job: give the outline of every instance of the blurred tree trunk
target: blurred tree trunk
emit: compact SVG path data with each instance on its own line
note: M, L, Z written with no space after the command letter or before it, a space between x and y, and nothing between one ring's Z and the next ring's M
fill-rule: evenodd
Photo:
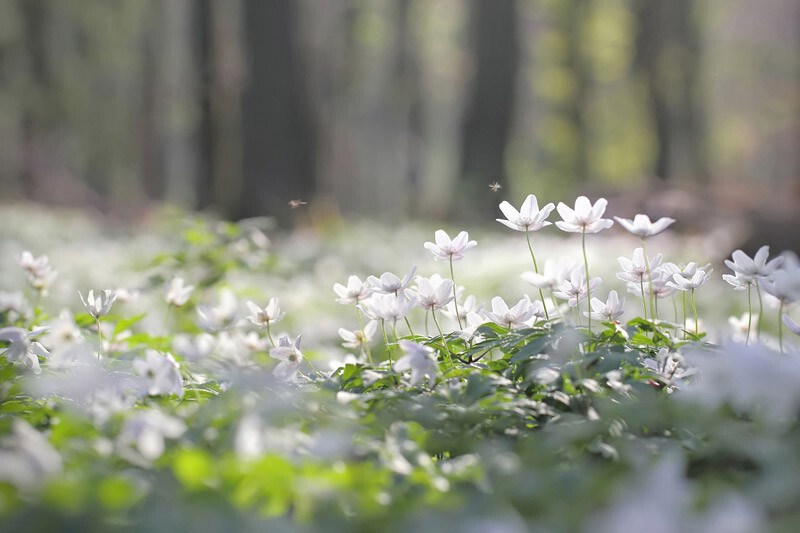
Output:
M290 219L288 202L295 199L307 200L315 194L314 165L314 141L304 78L304 63L296 42L298 7L294 0L246 0L244 5L245 35L249 55L247 80L243 95L243 105L247 112L242 121L243 170L244 184L242 200L234 214L238 216L270 215L285 223Z
M702 102L698 102L699 57L700 53L699 30L695 18L695 0L680 0L660 1L642 0L638 8L639 25L637 65L644 78L647 88L656 138L658 143L654 174L659 180L687 179L693 181L708 182L708 174L704 148L704 116Z
M502 185L507 182L505 153L511 129L515 98L515 92L520 56L516 16L516 4L514 0L475 0L472 6L471 21L475 70L463 125L461 143L461 185L455 193L456 202L452 205L459 211L457 218L484 218L497 210L496 199L487 193L489 184L496 181Z

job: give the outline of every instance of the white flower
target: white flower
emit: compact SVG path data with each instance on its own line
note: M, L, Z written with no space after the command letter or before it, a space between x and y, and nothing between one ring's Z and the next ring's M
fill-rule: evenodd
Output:
M377 294L368 300L360 307L369 317L375 320L387 320L394 321L405 317L412 311L416 304L416 296L409 291L409 293L401 292L397 295L393 293L383 294Z
M579 301L585 300L588 294L585 276L582 267L575 267L572 271L569 278L559 284L558 290L553 293L555 297L568 300L569 307L577 307ZM597 277L590 280L590 289L593 290L602 283L601 279Z
M607 301L603 302L597 298L592 298L590 302L592 310L591 317L593 319L610 322L616 322L619 317L624 313L625 298L619 299L617 292L614 290L610 290ZM588 316L591 314L585 311L583 316Z
M399 295L403 291L407 289L414 277L416 270L416 265L411 269L402 280L395 274L388 272L383 273L379 278L372 276L367 277L367 281L370 285L373 292L378 293Z
M173 341L173 346L176 352L180 354L185 360L198 361L205 359L213 353L215 346L215 337L208 333L202 333L194 337L184 334L175 335Z
M732 286L736 290L744 290L757 284L756 277L745 276L737 272L733 275L727 274L722 274L722 279Z
M344 348L359 349L364 346L368 345L377 329L377 321L371 319L364 328L364 330L357 330L351 331L343 328L339 328L338 332L340 336L345 342L341 343Z
M667 281L666 285L682 291L687 291L699 288L709 280L713 269L704 270L704 269L697 268L694 274L691 278L684 277L681 273L674 273L671 281Z
M37 374L41 373L41 368L37 356L46 357L50 354L39 342L29 340L44 332L47 328L38 328L29 332L17 327L0 328L0 341L6 341L10 343L7 349L1 353L10 362L23 362Z
M52 320L47 322L48 331L42 338L42 343L52 349L59 346L68 345L82 339L82 334L73 317L69 310L62 310L57 319Z
M148 394L152 396L175 394L182 397L183 395L183 381L181 377L178 364L171 354L162 355L154 350L147 350L144 358L138 358L133 361L134 367L138 375L144 378L147 385Z
M662 259L662 255L658 254L649 261L649 268L647 260L646 262L643 247L635 248L632 260L625 257L619 257L618 261L623 270L623 272L617 274L618 279L628 282L638 283L644 281L648 281L648 269L652 275L655 270L661 263Z
M9 483L24 491L38 489L47 478L61 473L63 469L62 459L57 450L53 447L45 436L23 419L17 418L12 422L12 431L9 435L5 435L0 443L0 481Z
M766 278L759 278L759 283L768 293L782 301L787 302L792 302L800 300L800 267L797 267L791 263L787 262L784 268L779 269Z
M527 326L526 322L535 316L536 311L531 301L527 298L523 298L510 309L502 297L497 296L492 299L492 311L484 313L486 318L497 324L510 329L514 329Z
M301 336L297 337L294 342L291 342L288 337L284 336L278 340L278 345L270 350L270 356L281 361L273 371L273 375L282 380L287 381L293 380L296 376L300 365L303 359L303 355L300 350Z
M613 225L613 221L609 219L605 219L601 218L605 211L607 204L607 200L603 198L598 199L594 206L586 196L581 196L576 199L574 210L562 202L558 204L557 209L563 220L556 222L557 227L563 231L577 233L596 233L602 230L609 228Z
M411 370L410 384L413 386L419 383L427 376L429 385L432 387L436 380L438 368L436 362L432 357L433 351L431 348L412 341L400 340L399 344L405 355L398 360L393 367L396 372L403 372L407 370Z
M662 232L669 226L675 222L675 219L664 217L655 222L651 222L649 216L642 214L636 214L633 220L617 217L613 217L624 229L633 234L642 237L648 237L656 235Z
M279 300L273 296L269 301L265 308L260 308L258 305L251 301L245 302L252 314L247 317L250 322L257 326L266 327L272 323L277 322L284 318L285 313L281 312Z
M165 449L165 438L177 439L187 430L186 425L181 419L168 415L156 410L139 410L128 416L117 439L117 445L122 456L135 463L145 466L161 457Z
M89 314L96 319L97 319L108 314L117 297L115 292L106 289L99 292L96 298L93 290L89 290L88 294L86 298L79 292L80 297Z
M556 260L554 259L546 259L541 273L528 271L523 273L520 277L525 281L534 287L543 290L554 290L563 281L569 278L571 272L576 266L573 262L563 259Z
M49 263L49 259L45 254L36 258L28 251L23 251L18 260L20 266L26 274L28 281L32 287L39 291L44 295L46 293L57 273Z
M348 278L347 286L337 283L332 287L339 297L335 300L341 304L358 304L369 296L372 292L370 283L368 281L362 282L358 276L352 275Z
M415 292L417 296L417 305L422 308L428 310L437 310L443 308L454 298L453 289L453 282L448 279L444 279L435 274L429 278L417 277L417 287Z
M458 312L458 318L456 312L455 299L449 303L443 312L445 315L455 319L465 320L469 314L477 313L481 312L482 305L478 303L476 297L473 295L469 295L463 302L459 303ZM456 292L460 299L462 291L460 287Z
M737 250L732 253L732 260L725 260L726 265L737 274L744 278L749 278L764 277L772 275L784 262L784 257L779 256L767 262L769 254L769 246L764 245L758 250L753 258L748 257L742 250Z
M181 277L175 275L166 286L166 291L165 300L167 304L172 305L176 307L180 307L186 304L195 286L185 284L185 280Z
M498 206L507 219L495 219L499 222L512 229L519 231L537 231L553 223L545 221L554 208L554 203L549 203L539 210L537 198L534 194L529 194L518 211L508 201L504 201Z
M727 321L732 333L731 337L734 342L746 342L749 330L751 325L757 323L758 318L758 314L750 315L746 312L740 316L742 317L730 316Z
M216 306L208 305L200 305L197 307L198 319L198 325L203 329L207 331L217 331L225 329L229 327L235 322L237 314L237 300L233 293L227 289L223 289L219 294L219 300Z
M436 260L459 260L463 258L466 251L476 246L477 242L473 240L470 241L467 231L461 231L452 241L446 232L440 229L435 232L435 244L431 242L424 243L424 247L433 253Z

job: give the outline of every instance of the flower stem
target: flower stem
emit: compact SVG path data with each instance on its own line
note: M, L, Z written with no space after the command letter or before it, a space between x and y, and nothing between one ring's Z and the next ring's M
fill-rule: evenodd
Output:
M381 319L381 325L383 333L384 340L386 352L389 360L390 366L392 365L392 361L391 348L389 342L385 325L385 319ZM366 336L365 341L366 343ZM363 330L362 333L363 335Z
M762 329L763 305L763 301L761 292L760 285L756 284L758 298L759 300L759 312L757 322L756 330L756 334L757 338L760 336Z
M748 327L746 337L745 345L748 345L751 331L752 319L752 309L751 294L752 284L748 284L747 294L748 300Z
M271 334L270 325L269 321L268 320L266 327L268 337L273 347L277 346Z
M410 334L413 337L415 337L415 335L411 326L410 322L407 317L403 317L405 321ZM397 337L396 333L395 336Z
M779 345L780 353L782 354L784 353L783 346L782 338L783 326L783 322L782 318L784 305L785 301L781 298L780 302L778 314L778 323Z
M453 287L455 312L460 331L463 327L460 316L460 312L458 307L457 294L457 286L454 278L453 261L451 254L449 261L451 279L453 282Z
M102 329L101 331L100 316L96 317L96 322L98 334L99 342L98 361L100 361L100 357L101 353L105 355L105 350L103 340Z
M537 263L531 242L529 229L526 226L525 233L527 242L530 253L533 263L535 272L538 274L539 272ZM539 288L540 299L542 303L547 321L550 319L545 300L543 292L541 288Z
M450 364L452 365L452 360L449 349L446 344L443 332L437 320L435 315L435 311L431 308L431 313L434 322L440 334L442 344L444 352Z
M375 366L370 352L369 343L365 342L363 346L367 356L370 366ZM359 325L363 334L364 328L364 324L362 314L360 308L356 307L357 316Z
M682 294L683 319L683 334L684 340L686 337L686 320L687 316L686 297L686 291L683 291Z
M592 327L591 308L590 304L591 300L590 287L590 282L588 261L586 253L585 241L586 233L586 229L587 228L583 227L582 234L582 248L585 267L586 280L587 296L587 310L589 314L588 319L588 325L589 333L591 334Z
M646 271L648 276L649 290L649 295L648 300L650 305L650 309L651 319L655 321L654 305L653 301L654 297L652 285L652 274L651 270L648 256L646 250L646 237L642 237L642 247L644 259L646 267Z
M644 319L647 320L647 304L643 287L643 278L640 278L640 290L642 299Z
M696 306L695 301L695 289L691 289L691 302L693 313L695 325L695 336L699 335L699 324Z

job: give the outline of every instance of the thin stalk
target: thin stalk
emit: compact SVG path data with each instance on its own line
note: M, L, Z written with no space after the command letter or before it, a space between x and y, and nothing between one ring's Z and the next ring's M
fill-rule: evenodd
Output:
M654 313L655 313L652 318L653 322L656 322L658 319L658 298L657 296L653 298L654 304Z
M559 306L556 300L554 294L554 292L551 288L550 295L550 300L555 310L559 311ZM559 313L560 315L560 310Z
M678 322L678 310L677 305L675 301L674 295L670 297L670 299L672 303L674 315L674 321L676 325Z
M586 253L585 240L586 234L586 230L583 226L582 233L582 247L583 255L585 266L585 270L587 290L587 311L589 312L588 321L588 328L591 335L592 328L591 309L590 304L591 300L590 287L590 282L588 261Z
M783 322L782 318L784 306L784 299L781 299L780 302L778 314L778 325L779 341L779 345L780 353L783 354L784 352L782 338L783 326Z
M453 282L454 303L456 316L459 326L459 330L463 330L463 326L461 321L457 298L457 286L454 278L453 261L451 254L449 261L451 279Z
M270 327L270 323L268 320L266 327L268 337L273 347L277 346L276 345L276 344L273 337L271 333Z
M691 302L693 313L695 324L695 336L699 335L699 325L698 318L695 301L695 289L691 289Z
M763 305L762 293L760 289L760 285L756 284L757 293L759 301L759 311L756 330L756 334L757 338L761 336L760 335L762 330Z
M447 357L450 364L452 365L452 359L449 350L445 341L444 335L442 330L435 315L435 311L431 308L431 313L434 322L439 332L444 352Z
M389 359L390 367L392 364L392 357L391 350L389 342L385 325L385 319L381 319L381 326L383 333L384 340L386 351ZM365 341L366 343L366 336ZM362 333L363 335L363 330Z
M413 337L415 337L415 335L411 326L410 322L407 317L403 317L405 321L410 334ZM396 333L395 336L397 336Z
M752 309L751 294L752 284L748 284L747 294L748 300L748 327L746 336L746 340L745 345L749 344L749 340L751 331L752 319Z
M683 334L684 340L686 337L686 320L687 316L686 299L686 291L682 291L682 295L683 317Z
M643 278L640 278L640 290L642 299L644 319L647 320L647 304L643 287Z
M369 362L370 366L375 366L370 351L369 345L366 341L363 346ZM364 324L362 314L360 309L356 305L356 309L358 320L359 326L363 334L364 328Z
M533 249L528 228L526 226L525 233L527 242L530 253L533 263L535 272L538 274L539 272L537 263ZM547 321L550 319L546 306L543 292L541 288L539 288L540 299L542 303Z
M642 244L643 254L645 262L649 285L649 299L650 307L651 319L655 320L654 307L654 296L652 286L652 274L651 270L648 256L646 250L646 237L642 237Z
M99 342L98 361L100 361L100 357L101 353L105 356L105 350L103 340L102 329L101 331L100 317L97 317L96 320Z

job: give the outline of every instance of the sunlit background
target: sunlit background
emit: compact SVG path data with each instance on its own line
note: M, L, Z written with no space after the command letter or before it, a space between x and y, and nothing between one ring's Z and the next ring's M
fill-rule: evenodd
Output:
M640 211L679 218L678 230L703 230L707 224L739 223L742 241L797 249L800 149L800 3L795 0L472 0L172 0L166 1L6 0L0 2L0 178L4 204L24 200L89 209L125 220L136 219L163 201L189 209L205 209L230 219L267 215L286 227L329 224L351 214L401 222L409 217L491 223L502 199L517 202L531 192L548 201L571 201L575 194L609 197L612 213L628 216Z

